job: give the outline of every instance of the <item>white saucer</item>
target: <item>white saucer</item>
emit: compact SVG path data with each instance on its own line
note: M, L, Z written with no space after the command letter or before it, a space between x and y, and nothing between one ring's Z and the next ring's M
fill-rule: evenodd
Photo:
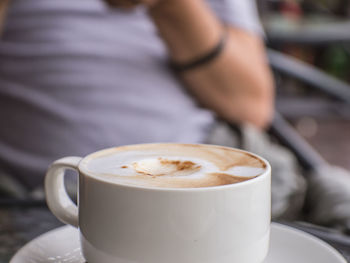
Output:
M299 230L279 224L272 223L271 232L271 236L270 251L264 263L346 263L346 260L333 248L319 239ZM17 253L9 263L84 263L85 261L82 256L80 251L78 230L69 226L64 226L50 231L38 237L27 244L21 249Z

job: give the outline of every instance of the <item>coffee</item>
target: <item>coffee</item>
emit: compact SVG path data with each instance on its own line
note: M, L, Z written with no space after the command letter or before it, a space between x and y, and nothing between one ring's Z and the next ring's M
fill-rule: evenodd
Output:
M249 153L221 146L185 144L143 144L139 145L123 146L98 152L86 157L81 165L84 169L94 176L106 180L120 184L149 187L180 188L193 188L217 186L237 183L254 178L265 172L266 168L265 162L259 158Z
M234 262L245 263L262 263L268 251L269 243L271 204L271 168L267 161L247 152L219 146L179 144L145 144L112 148L93 153L83 158L74 156L62 158L56 161L49 167L45 180L45 191L48 205L52 212L63 222L79 228L82 251L87 262L92 263L148 263L211 262L230 263ZM64 187L64 172L69 169L79 172L78 201L77 207L69 198Z

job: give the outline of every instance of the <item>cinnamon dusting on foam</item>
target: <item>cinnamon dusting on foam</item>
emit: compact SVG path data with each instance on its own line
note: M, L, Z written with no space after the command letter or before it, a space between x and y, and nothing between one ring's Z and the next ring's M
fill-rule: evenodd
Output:
M195 162L189 161L171 160L161 158L160 156L158 159L162 165L172 165L176 167L176 170L180 171L185 170L190 170L194 171L200 169L201 166L194 163Z

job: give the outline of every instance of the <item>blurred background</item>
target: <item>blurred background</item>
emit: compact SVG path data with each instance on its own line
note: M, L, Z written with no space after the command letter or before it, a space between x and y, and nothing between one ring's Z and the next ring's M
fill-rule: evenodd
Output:
M276 103L277 109L285 118L293 124L299 134L309 142L325 159L331 163L350 169L350 88L349 84L350 78L350 1L346 0L258 0L260 15L266 31L266 37L271 65L274 70L277 84L277 99Z

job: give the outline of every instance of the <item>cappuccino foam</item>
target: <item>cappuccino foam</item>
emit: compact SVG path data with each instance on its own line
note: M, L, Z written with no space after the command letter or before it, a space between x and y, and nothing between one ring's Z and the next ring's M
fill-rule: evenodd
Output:
M91 174L109 181L121 184L150 187L179 188L193 188L217 186L237 183L254 178L263 173L266 169L266 163L259 158L249 153L225 147L208 145L178 144L141 144L139 145L123 146L98 152L87 157L83 161L82 166Z

